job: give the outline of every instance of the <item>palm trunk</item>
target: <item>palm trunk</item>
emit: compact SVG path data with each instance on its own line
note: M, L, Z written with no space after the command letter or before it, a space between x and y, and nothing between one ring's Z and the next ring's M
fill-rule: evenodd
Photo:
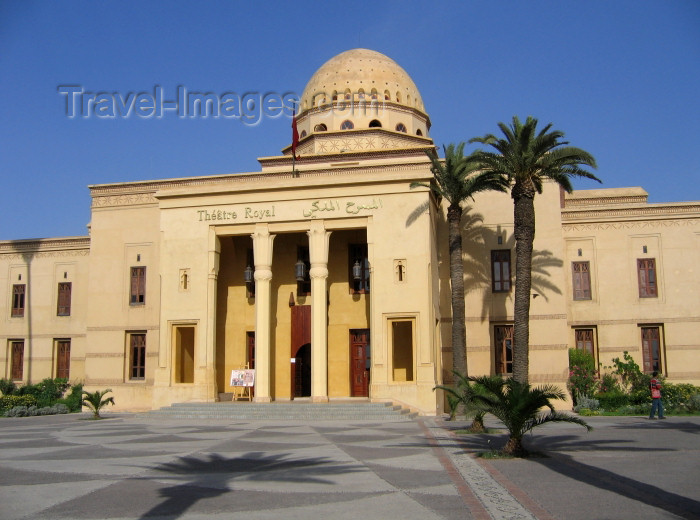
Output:
M513 377L517 382L528 383L529 375L529 317L530 307L532 251L535 231L534 188L530 182L526 186L516 183L512 191L514 202L514 233L516 241L516 270L514 312Z
M506 454L517 457L524 457L527 453L522 444L522 438L511 436L502 450Z
M461 220L462 214L462 208L457 204L451 204L448 209L447 215L449 228L449 246L452 316L452 338L453 370L467 376L466 343L465 320L464 277L462 250Z

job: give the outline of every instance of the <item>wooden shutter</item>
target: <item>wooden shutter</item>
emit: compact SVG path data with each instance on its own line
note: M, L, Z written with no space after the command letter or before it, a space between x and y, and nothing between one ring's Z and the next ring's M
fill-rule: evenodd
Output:
M639 287L639 298L650 297L657 297L657 283L655 269L655 259L651 258L646 259L637 259Z
M71 304L72 282L66 282L64 283L58 283L58 301L57 316L69 316L71 312Z
M572 262L572 269L573 273L572 275L574 291L574 300L591 300L590 269L590 265L588 261L583 262Z
M642 327L642 340L643 368L644 372L661 371L660 354L660 331L659 327Z

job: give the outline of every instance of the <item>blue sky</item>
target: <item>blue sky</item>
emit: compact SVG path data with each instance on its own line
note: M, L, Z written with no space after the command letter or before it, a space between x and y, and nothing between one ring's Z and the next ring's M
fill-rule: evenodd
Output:
M161 87L166 98L174 99L179 85L199 92L302 92L310 76L327 60L345 50L363 46L384 53L401 65L417 84L432 122L431 136L438 145L496 132L498 122L531 115L565 132L567 140L595 155L604 187L643 186L653 202L700 200L700 93L700 3L695 0L653 1L581 1L349 2L331 6L328 2L47 2L0 0L0 226L0 240L86 235L90 216L89 184L256 171L258 157L276 155L291 141L289 118L263 118L258 125L249 125L236 118L180 118L172 112L160 117L66 117L66 96L59 93L58 85L80 85L85 91L135 94ZM575 183L581 189L598 187L588 181Z

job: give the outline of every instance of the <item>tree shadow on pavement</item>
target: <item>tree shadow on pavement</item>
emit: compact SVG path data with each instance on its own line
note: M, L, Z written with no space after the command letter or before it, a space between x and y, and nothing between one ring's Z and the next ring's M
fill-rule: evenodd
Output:
M525 439L526 448L535 455L525 460L542 465L550 470L574 481L592 486L639 502L651 506L661 508L685 519L700 519L700 502L689 498L608 470L584 463L562 452L583 452L587 451L606 452L618 452L648 454L677 451L675 449L657 446L651 447L634 447L633 440L621 438L611 439L597 439L594 443L577 435L549 435L536 439ZM495 434L491 435L475 435L459 436L459 443L465 449L472 452L487 451L501 448L507 442L507 434Z
M204 457L190 456L182 457L172 462L163 463L153 468L156 475L138 478L141 480L173 480L177 483L158 491L164 500L140 516L140 520L154 518L174 520L185 514L187 510L200 500L212 498L231 492L229 488L232 481L246 481L308 483L335 485L331 476L364 471L360 466L340 463L324 457L294 459L288 453L266 454L259 452L250 452L237 457L227 458L215 453Z

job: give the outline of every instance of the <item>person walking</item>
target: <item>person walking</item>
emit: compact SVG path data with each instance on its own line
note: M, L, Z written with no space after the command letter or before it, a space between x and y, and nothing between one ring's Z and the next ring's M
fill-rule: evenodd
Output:
M655 413L658 413L658 419L667 419L664 415L664 409L661 394L661 390L662 386L658 378L658 372L654 371L652 374L652 378L650 382L650 387L652 402L649 419L655 419Z

